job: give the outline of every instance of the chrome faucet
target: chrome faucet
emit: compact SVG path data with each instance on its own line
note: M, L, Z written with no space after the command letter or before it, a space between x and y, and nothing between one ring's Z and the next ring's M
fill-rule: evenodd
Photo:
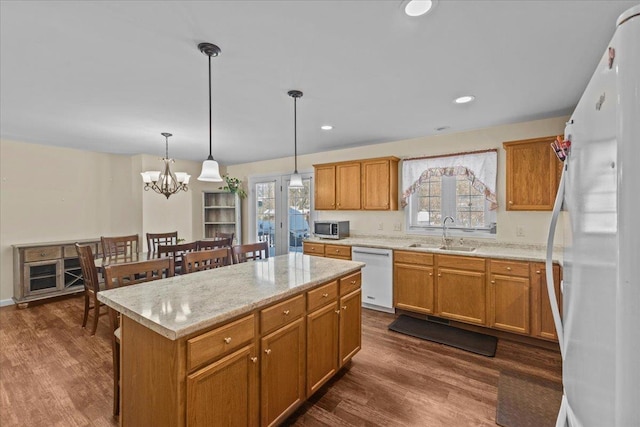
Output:
M443 230L442 243L444 248L447 248L448 245L447 240L447 220L451 220L451 222L455 222L454 218L450 216L448 216L444 218L443 223Z

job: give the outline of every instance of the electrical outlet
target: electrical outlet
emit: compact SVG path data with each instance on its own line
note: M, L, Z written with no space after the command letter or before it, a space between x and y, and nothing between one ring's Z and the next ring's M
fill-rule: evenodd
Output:
M402 226L401 223L394 223L394 231L400 231L402 230Z
M525 237L525 235L524 228L521 226L516 226L516 236L519 237Z
M383 223L381 222L379 223L378 224L378 230L381 231L383 230Z

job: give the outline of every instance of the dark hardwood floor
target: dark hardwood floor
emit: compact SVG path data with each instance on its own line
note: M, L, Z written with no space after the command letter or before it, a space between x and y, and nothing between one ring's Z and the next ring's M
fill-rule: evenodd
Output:
M561 360L557 352L501 339L495 357L489 358L389 331L387 327L394 316L363 309L363 330L362 349L354 358L349 367L308 400L285 424L293 426L495 426L498 373L503 369L519 371L557 381L561 378ZM50 302L22 310L12 307L0 307L0 423L1 427L18 426L117 426L117 420L112 417L112 362L107 317L102 315L96 336L81 328L82 298L74 297Z

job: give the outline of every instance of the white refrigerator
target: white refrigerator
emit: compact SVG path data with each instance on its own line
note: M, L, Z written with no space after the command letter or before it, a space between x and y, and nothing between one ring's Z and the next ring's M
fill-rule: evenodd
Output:
M628 10L619 17L614 35L565 129L565 139L571 141L550 228L547 262L547 279L563 360L563 399L556 426L600 426L615 427L640 426L640 75L640 4ZM563 250L562 321L558 314L549 267L557 216L562 204L563 211L564 246Z

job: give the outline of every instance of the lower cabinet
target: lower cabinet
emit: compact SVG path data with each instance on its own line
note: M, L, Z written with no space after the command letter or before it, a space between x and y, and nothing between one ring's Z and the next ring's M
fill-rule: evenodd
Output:
M545 263L532 263L530 272L532 309L531 312L531 335L537 338L541 338L551 340L557 340L557 335L553 318L548 294L545 267ZM559 305L560 313L562 313L562 302L560 288L561 273L559 265L553 265L553 271L555 290L555 294Z
M244 426L257 425L259 412L258 399L258 369L257 358L254 345L248 345L192 374L187 377L187 390L188 426L212 426L216 425L237 426ZM221 402L213 405L212 402Z
M262 356L261 371L261 425L268 426L279 424L301 403L305 400L305 318L300 318L262 338L261 343Z
M340 305L339 340L339 357L340 367L344 366L361 348L361 289L358 289L340 298L339 307Z
M437 255L437 280L436 293L437 297L436 310L436 315L451 319L483 326L487 324L486 311L486 285L485 258L478 258L447 255Z
M489 293L489 326L496 329L523 334L530 334L530 294L529 263L525 262L494 260L490 260L489 265L490 270Z
M426 314L434 314L434 268L433 266L434 258L433 254L404 251L394 251L394 301L395 307L406 310Z
M340 313L335 296L333 302L325 306L314 311L307 315L307 394L310 395L316 391L329 379L336 373L339 368L338 346L339 328L339 317Z

